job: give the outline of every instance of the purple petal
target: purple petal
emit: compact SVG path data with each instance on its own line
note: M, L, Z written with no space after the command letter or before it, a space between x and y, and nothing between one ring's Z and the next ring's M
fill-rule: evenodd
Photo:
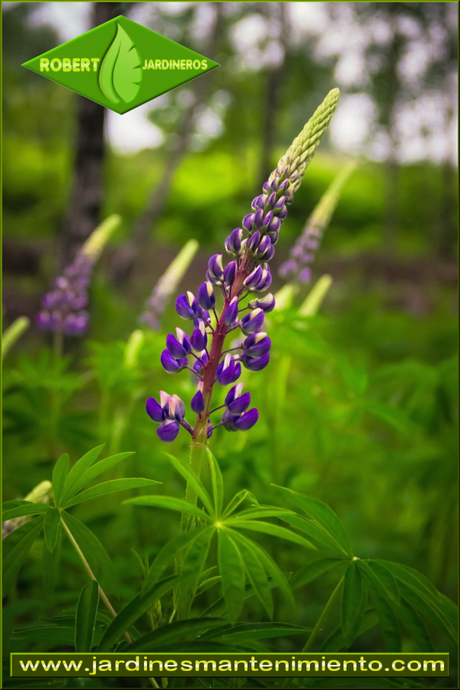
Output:
M227 408L231 413L236 414L240 414L244 412L250 406L251 396L249 392L246 392L234 400L229 404L228 404Z
M160 439L164 442L173 442L176 438L179 432L179 424L173 421L162 424L157 430L157 433Z
M166 343L167 349L172 356L172 357L176 359L180 359L186 357L187 353L186 349L181 344L173 334L168 334L166 338Z
M239 417L234 423L238 430L244 431L248 430L254 426L258 422L259 414L257 408L253 408Z
M202 393L199 389L196 394L194 396L191 401L191 407L192 411L198 414L202 412L204 409L205 405L204 398Z
M146 402L146 412L154 422L159 423L163 422L163 411L161 405L154 398L150 397Z
M270 354L268 353L259 358L255 358L249 357L244 352L241 356L241 360L244 366L248 369L252 371L259 371L265 368L269 362L270 358Z

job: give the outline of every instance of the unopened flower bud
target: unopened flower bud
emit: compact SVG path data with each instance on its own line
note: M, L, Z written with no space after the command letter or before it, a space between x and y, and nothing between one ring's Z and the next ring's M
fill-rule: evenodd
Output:
M222 263L222 255L216 254L211 257L208 263L208 270L207 275L209 276L209 280L214 284L218 284L222 282L224 271Z
M260 308L256 308L242 318L240 322L240 326L244 334L247 335L260 331L263 326L265 316L264 311Z
M207 281L200 285L197 292L197 296L200 307L204 310L209 310L215 308L216 300L212 283Z
M243 239L243 230L240 228L235 228L232 232L225 240L225 247L227 252L234 255L238 256L240 252L241 248L241 243Z
M179 296L176 301L175 305L176 311L178 315L185 319L193 319L197 317L201 316L202 310L196 298L192 292L188 291L187 293Z
M205 405L204 398L202 393L199 389L196 394L194 396L191 401L191 407L192 411L198 414L202 412L204 409Z
M223 316L223 320L226 326L230 326L234 323L237 318L238 314L238 301L237 297L234 297L229 304L226 309Z
M195 351L199 352L203 351L206 347L207 343L207 337L206 328L204 322L201 320L198 327L194 329L190 341L192 346Z
M249 357L258 358L266 354L271 349L271 341L265 332L260 332L249 335L244 341L242 346L244 351Z

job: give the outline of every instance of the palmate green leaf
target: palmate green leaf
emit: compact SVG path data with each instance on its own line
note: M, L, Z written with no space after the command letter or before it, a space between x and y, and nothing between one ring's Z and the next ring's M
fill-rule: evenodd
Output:
M223 513L221 518L225 519L232 513L233 513L240 504L247 498L251 500L255 505L258 505L258 502L254 495L248 490L245 489L238 492L232 499Z
M219 538L218 549L218 561L223 593L226 603L229 617L232 622L237 620L242 608L244 599L244 589L245 581L244 566L241 554L230 535L227 529L220 529L218 534Z
M363 619L366 608L367 598L367 589L360 570L356 561L353 561L347 569L344 578L344 584L342 594L341 619L341 626L343 633L346 647L350 646L357 635Z
M219 466L218 462L210 451L206 448L209 460L214 503L216 517L221 516L223 507L224 490L222 473Z
M193 489L202 502L209 514L212 515L214 512L211 499L202 482L192 470L170 454L166 453L165 455L173 466Z
M213 526L204 530L190 545L187 550L180 569L180 578L178 594L178 607L180 610L189 609L209 552L210 544L216 528Z
M279 587L294 610L295 605L292 591L286 578L276 563L264 549L251 540L237 532L232 532L233 536L239 543L242 539L247 546L258 558L262 565L273 580L274 584Z
M318 500L306 496L287 488L275 485L279 489L289 495L292 501L313 520L316 525L321 528L325 533L335 537L335 539L347 555L354 557L349 540L341 521L330 507Z
M68 646L74 649L75 639L75 631L74 627L56 626L40 626L38 627L32 627L25 629L19 629L14 631L12 635L13 640L33 642L41 644L47 644L59 646ZM94 632L94 643L99 642L102 637L102 630L96 629Z
M51 551L49 550L45 541L43 542L42 561L42 578L44 591L47 598L51 597L54 591L59 571L59 564L61 555L62 537L62 528L59 523L55 548Z
M341 559L327 558L323 558L312 562L304 566L295 572L290 582L292 589L295 589L311 582L332 569L340 565L343 565L347 562Z
M135 597L118 613L116 617L107 628L97 650L99 652L108 652L123 634L127 630L159 599L174 588L179 583L179 577L173 576L156 583L145 595L139 594Z
M157 508L165 508L183 513L187 513L199 517L205 521L210 522L212 518L196 506L182 499L178 499L174 497L164 496L141 496L129 499L123 502L126 504L131 504Z
M28 552L43 528L43 517L39 516L18 528L4 540L3 580L3 598L8 594L16 579L17 574Z
M325 641L321 646L321 652L338 652L347 647L341 626L339 626L334 631ZM364 614L358 631L356 637L358 637L377 625L379 621L375 610L370 607Z
M397 582L390 570L380 561L370 560L359 560L359 566L374 583L379 589L383 596L397 603L400 601L400 594Z
M404 583L400 582L400 588L402 596L417 610L421 613L436 626L442 630L452 639L454 643L457 643L457 632L431 598L421 596L418 591L408 586Z
M379 560L374 562L381 564L389 570L398 581L402 582L420 594L429 604L437 609L448 620L456 635L458 627L458 607L450 600L439 592L431 583L427 578L417 571L407 566L397 563Z
M63 507L68 508L81 502L119 491L135 488L139 488L161 484L161 482L149 479L139 478L122 478L101 483L94 486L89 489L78 494L67 502Z
M44 516L43 524L45 543L49 551L53 551L56 546L59 534L60 524L60 513L58 509L54 508L51 510L46 512Z
M457 607L446 598L441 595L425 577L416 571L400 564L383 561L377 561L380 565L390 571L395 576L399 583L399 588L407 601L429 619L435 625L441 629L456 643L458 626L457 613Z
M204 611L203 615L210 616L226 616L226 603L223 596L218 599ZM244 602L248 601L254 598L256 595L250 583L246 583L244 590ZM269 581L269 585L270 589L273 589L279 585L271 578Z
M316 550L316 547L310 542L299 535L283 527L269 523L253 520L246 520L234 518L231 518L224 523L236 529L243 529L261 532L267 534L274 536L293 542L302 546Z
M222 618L209 618L203 617L201 618L184 620L171 623L148 633L132 643L123 648L123 653L135 653L159 651L167 644L178 643L188 639L194 639L198 637L202 637L204 633L217 626L221 626L222 622Z
M419 647L421 652L433 652L434 650L430 637L425 625L412 606L402 597L398 605L394 605L395 610L406 628L412 636Z
M249 546L246 540L239 535L235 530L232 535L237 544L243 559L244 566L248 580L251 584L257 597L271 620L273 618L274 608L272 593L268 582L268 578L265 569L257 556Z
M77 605L75 620L75 652L91 652L96 621L97 612L99 600L99 587L97 581L91 580L82 588Z
M86 485L92 481L98 476L115 465L134 454L133 452L123 452L104 459L90 466L80 475L72 478L72 483L69 482L69 490L67 493L67 487L70 475L75 467L77 466L79 461L77 463L72 469L67 478L63 495L61 497L61 505L70 499L76 494ZM95 451L99 449L94 449Z
M348 560L350 557L334 536L330 533L327 532L317 523L295 514L290 515L288 514L281 517L282 520L302 531L328 548L340 553L344 557Z
M137 94L142 77L140 66L141 62L133 42L121 25L117 23L117 32L103 59L99 72L99 86L106 97L113 103L130 103Z
M201 594L220 582L221 582L221 577L219 576L214 576L205 580L201 581L197 588L195 596L197 596Z
M243 622L245 623L228 624L217 627L202 635L203 639L218 639L222 641L228 640L233 641L241 640L266 639L274 637L279 637L287 635L304 635L313 629L279 622Z
M285 509L267 506L261 506L248 509L240 512L230 520L251 519L258 519L262 517L278 517L282 519L287 516L296 514L292 511Z
M375 583L374 579L370 576L367 571L363 571L368 583L368 589L378 617L384 640L387 646L388 652L397 652L401 651L401 635L396 614L391 606L379 590Z
M36 515L44 513L53 509L50 505L42 503L35 503L28 501L12 501L7 504L16 504L10 507L5 503L3 506L2 515L2 519L5 521L15 518L31 515ZM21 505L17 505L18 502Z
M83 487L85 483L80 483L85 472L96 460L102 451L104 444L103 444L94 448L84 455L75 463L66 477L64 483L60 497L60 502L63 503L69 499Z
M185 548L191 544L196 539L207 529L203 527L180 535L173 540L167 543L160 551L153 562L144 583L142 591L144 595L160 578L164 570L171 561L174 558Z
M99 540L90 529L70 514L62 512L61 519L73 536L89 564L93 572L103 586L103 588L116 592L118 591L118 584L117 577L110 558L105 549Z
M52 481L54 500L56 507L60 507L60 500L64 487L66 478L68 473L69 461L69 455L65 452L58 460L53 468Z

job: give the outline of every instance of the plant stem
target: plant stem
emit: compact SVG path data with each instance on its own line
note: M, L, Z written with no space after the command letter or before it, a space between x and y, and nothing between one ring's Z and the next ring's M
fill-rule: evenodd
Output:
M62 512L61 514L61 523L68 537L75 549L82 562L85 569L91 579L97 582L97 580L91 568L73 535L65 523L62 517ZM100 595L105 605L114 618L118 615L98 582L98 587ZM127 631L125 631L124 635L128 642L131 643L132 639Z
M344 577L342 577L334 590L325 607L323 611L307 641L307 642L302 650L302 654L308 652L313 644L318 634L322 628L332 607L335 603L339 596L344 582Z

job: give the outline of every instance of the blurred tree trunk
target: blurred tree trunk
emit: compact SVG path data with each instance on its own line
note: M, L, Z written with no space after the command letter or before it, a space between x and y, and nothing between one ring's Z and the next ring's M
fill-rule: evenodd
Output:
M398 66L402 56L404 45L404 41L398 30L397 22L398 16L398 8L389 4L388 7L392 37L388 48L383 75L384 97L381 101L380 118L381 123L386 128L389 140L389 154L384 166L385 180L385 210L382 241L383 250L386 254L394 256L397 251L399 215L399 166L397 160L398 139L396 127L396 108L399 90L401 86L398 74Z
M73 182L68 206L61 234L60 253L61 268L71 262L80 246L100 222L100 214L103 198L103 169L105 153L104 138L105 107L79 95ZM120 8L120 4L100 2L93 5L92 29L113 18Z
M262 149L258 188L262 187L273 169L273 154L276 138L281 90L285 75L289 28L286 8L284 3L276 3L270 8L272 15L272 22L276 19L278 26L277 39L283 54L277 65L270 69L267 75L266 100L264 111L264 121L262 127Z
M128 281L132 275L135 263L143 246L147 243L151 231L160 217L167 202L176 172L189 148L190 141L194 128L196 116L203 104L206 93L209 89L211 74L195 79L192 85L193 100L191 104L186 110L178 129L176 147L168 154L166 163L159 182L150 193L144 210L135 222L131 239L114 254L111 267L112 278L114 285L120 285ZM205 55L214 59L221 29L222 9L222 3L213 3L214 11L214 19L207 43L203 50Z

